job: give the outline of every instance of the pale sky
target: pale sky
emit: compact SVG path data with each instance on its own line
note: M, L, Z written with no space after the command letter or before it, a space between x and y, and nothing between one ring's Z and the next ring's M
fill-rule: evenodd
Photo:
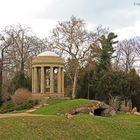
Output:
M91 31L97 26L101 24L104 27L109 27L111 31L115 32L119 37L119 39L123 39L132 37L136 36L140 36L140 0L0 0L0 29L1 29L8 25L18 24L18 23L31 27L33 32L34 33L39 37L43 38L48 36L50 31L54 28L58 21L62 21L69 20L72 15L85 20L85 23L87 23L87 28L91 30Z

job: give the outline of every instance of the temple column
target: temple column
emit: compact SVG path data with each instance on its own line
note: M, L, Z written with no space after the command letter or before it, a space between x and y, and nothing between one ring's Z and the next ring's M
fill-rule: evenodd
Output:
M35 93L35 89L34 82L34 68L32 66L32 93Z
M38 93L38 74L37 67L35 67L34 70L33 74L34 72L34 92L37 93Z
M52 65L50 68L50 94L53 94L54 92L54 71Z
M41 93L44 94L45 92L45 78L44 67L41 67Z
M58 89L58 94L60 97L62 92L61 89L62 85L61 82L62 84L61 77L61 67L59 67L58 70L58 85L57 83Z
M63 97L64 95L64 71L62 67L61 71L62 75L61 76L61 80L62 84L61 82L62 93L61 93Z

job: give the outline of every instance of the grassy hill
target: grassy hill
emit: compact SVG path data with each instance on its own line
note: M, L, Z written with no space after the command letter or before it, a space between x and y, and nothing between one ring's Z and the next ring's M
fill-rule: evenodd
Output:
M81 115L76 115L72 118L68 119L65 116L60 114L64 112L62 109L67 110L69 107L77 105L90 103L92 101L84 100L68 100L64 101L60 100L51 100L48 104L41 108L35 111L34 113L44 114L48 114L48 115L40 117L27 117L5 118L1 118L0 121L0 140L139 140L140 136L140 116L135 116L123 114L122 113L117 115L113 117L103 117L99 116Z
M53 99L55 100L50 100L49 99L48 104L45 105L41 108L40 108L37 110L31 113L36 114L50 115L54 115L65 114L65 112L66 112L73 108L73 107L77 107L77 106L89 104L94 102L96 101L84 99L69 100L55 99L57 100Z

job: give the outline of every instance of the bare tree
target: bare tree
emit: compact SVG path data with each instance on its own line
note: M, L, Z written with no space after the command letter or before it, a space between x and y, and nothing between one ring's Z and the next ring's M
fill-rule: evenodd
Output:
M18 71L19 73L19 74L26 77L26 76L30 77L31 75L31 61L33 56L35 56L41 52L47 50L46 41L42 40L37 37L32 33L30 28L19 24L17 25L11 25L6 27L1 31L0 38L0 48L2 59L0 65L0 89L3 90L1 93L6 95L3 89L3 85L6 85L8 88L9 79L13 78Z
M95 33L91 32L88 32L85 25L86 25L83 20L79 19L75 18L77 17L72 16L69 21L59 22L57 26L53 29L51 39L52 44L55 49L55 50L59 51L61 55L63 55L66 61L66 63L71 63L70 67L66 64L67 68L66 66L67 73L72 83L72 98L75 98L76 94L76 89L78 76L79 72L79 68L85 65L85 64L89 58L90 54L91 46L90 44L95 43L97 40L98 36L100 36L100 34L103 34L104 29L102 29L102 26L98 27Z
M68 58L76 63L76 65L74 65L73 70L74 72L72 77L69 75L72 82L72 98L75 98L76 94L77 77L78 77L79 70L79 66L83 64L83 63L87 57L87 55L89 48L89 35L85 27L85 23L80 19L78 19L72 16L70 19L70 21L60 22L58 24L55 29L53 29L52 35L52 39L51 37L53 43L52 43L55 50L60 50L63 55L68 61Z
M135 43L136 51L136 52L138 56L139 59L140 57L140 37L134 37L133 39Z
M0 101L1 99L3 88L3 76L4 62L4 53L5 49L7 49L10 45L11 43L12 45L13 41L12 39L6 39L2 36L0 34Z
M119 68L126 70L124 71L129 72L133 67L134 69L134 65L137 61L137 57L136 50L137 49L135 40L134 39L130 39L128 40L124 40L118 43L118 45L116 49L117 49L115 53L116 53L116 56L114 64L115 65L115 69L121 69Z
M41 52L45 50L46 46L42 40L38 38L32 33L30 28L25 26L23 26L19 24L20 25L7 26L2 32L2 41L4 41L5 42L1 45L4 46L5 46L6 40L12 40L12 42L8 45L10 46L5 49L5 53L4 62L9 65L6 65L5 70L9 71L13 73L19 71L24 74L30 69L31 65L31 60L32 56L36 55Z

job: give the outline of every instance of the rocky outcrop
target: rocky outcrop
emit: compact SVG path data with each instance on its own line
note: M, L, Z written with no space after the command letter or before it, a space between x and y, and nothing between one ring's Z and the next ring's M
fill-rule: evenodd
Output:
M134 115L138 115L139 117L140 113L138 111L137 113L137 108L135 106L130 113L130 114Z
M94 101L93 103L87 105L83 105L81 106L75 107L68 111L66 114L76 115L77 114L87 114L91 115L104 116L114 116L116 113L116 111L110 106L102 102L98 101Z
M121 103L119 111L126 112L130 112L132 109L132 104L131 100L123 100L125 101L121 101Z

